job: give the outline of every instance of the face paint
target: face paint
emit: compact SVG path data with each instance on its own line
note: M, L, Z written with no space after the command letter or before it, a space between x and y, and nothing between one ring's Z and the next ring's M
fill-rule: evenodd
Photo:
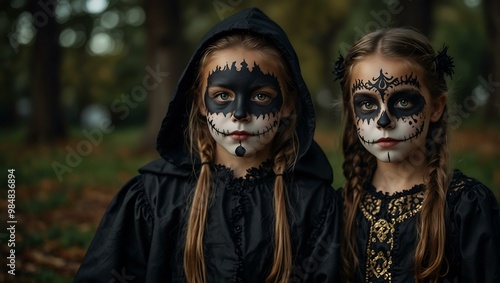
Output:
M207 122L213 138L227 151L232 154L240 157L254 154L269 145L276 134L281 116L280 112L283 102L280 86L277 78L269 73L263 73L258 64L254 61L252 70L248 69L248 65L244 59L240 64L241 68L237 70L235 60L230 67L226 64L223 68L217 65L213 71L208 74L207 83L204 99L207 111Z
M243 118L248 114L253 114L258 118L262 115L268 115L272 113L277 114L281 108L282 102L282 97L278 81L276 77L270 74L264 74L255 62L252 71L249 70L247 64L244 60L241 64L241 70L237 72L236 63L234 61L229 69L227 65L223 68L219 67L208 76L207 83L207 90L205 93L205 101L207 109L209 113L221 113L225 115L234 112L235 117L239 119ZM224 86L236 93L235 100L224 102L213 99L208 95L208 88L213 85ZM255 103L251 98L259 88L271 86L277 92L277 96L266 104L261 101L261 103Z
M359 79L354 83L352 89L352 94L359 90L375 91L379 93L381 97L383 102L385 102L385 97L388 90L401 85L410 85L414 86L420 90L420 84L417 79L413 74L402 76L398 78L394 78L394 76L389 77L385 75L382 69L380 69L379 77L373 77L371 81L363 82L363 80Z
M378 159L384 162L398 162L407 158L411 153L424 144L428 129L430 116L426 101L430 98L427 89L423 87L414 72L408 72L408 67L402 62L395 60L375 60L377 64L373 63L374 59L366 59L355 65L353 69L352 101L354 117L356 122L358 137L365 148ZM369 75L376 71L378 76Z

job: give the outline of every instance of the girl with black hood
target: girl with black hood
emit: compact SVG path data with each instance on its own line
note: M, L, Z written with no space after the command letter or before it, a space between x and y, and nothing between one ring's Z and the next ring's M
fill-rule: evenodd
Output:
M315 119L311 97L301 75L297 57L284 31L261 11L253 8L241 12L217 24L205 35L183 73L159 134L157 148L162 158L140 169L140 175L132 179L118 194L111 203L77 274L75 282L108 282L124 280L133 282L337 282L340 262L339 245L341 208L338 197L330 185L333 180L332 170L323 152L313 140Z

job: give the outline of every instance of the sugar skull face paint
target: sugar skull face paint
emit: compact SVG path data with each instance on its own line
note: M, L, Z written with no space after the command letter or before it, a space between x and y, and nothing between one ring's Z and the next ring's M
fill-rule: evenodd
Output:
M417 71L410 67L403 61L374 56L370 56L355 64L352 73L353 82L351 90L353 112L359 139L365 148L379 160L385 162L398 162L407 158L411 153L424 145L427 134L431 116L429 107L430 95L426 87L422 84L417 75Z
M204 100L206 111L206 119L212 136L218 144L229 153L240 157L253 155L270 148L270 144L277 132L281 116L281 110L283 103L283 98L278 78L272 73L273 69L266 66L266 71L261 70L261 65L251 56L247 56L248 60L244 58L222 64L219 60L212 60L207 76Z

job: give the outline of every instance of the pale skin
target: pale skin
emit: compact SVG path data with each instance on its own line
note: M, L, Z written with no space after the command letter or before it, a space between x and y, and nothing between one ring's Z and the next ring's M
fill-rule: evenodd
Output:
M405 190L424 182L426 164L421 157L425 156L425 142L428 132L430 122L436 122L441 118L446 101L444 93L437 98L432 98L420 72L402 59L390 58L376 54L363 58L353 66L351 77L351 104L360 140L364 147L377 158L377 168L373 177L372 184L379 191L391 194Z
M235 177L245 177L249 168L257 167L267 160L271 158L271 144L278 127L280 118L290 115L285 103L273 112L263 115L251 113L253 109L273 103L280 99L284 99L282 79L277 75L277 70L267 57L261 52L246 49L242 47L236 47L222 50L214 54L204 67L201 74L202 80L201 91L205 98L200 100L199 112L206 117L212 134L216 141L214 163L223 165L233 170ZM272 74L265 79L276 82L274 84L265 82L261 85L248 91L244 82L247 77L243 77L242 62L247 66L248 71L253 72L256 64L264 76ZM237 107L226 114L214 113L213 107L223 107L235 104L242 91L247 92L249 97L246 102L248 106L242 111ZM230 67L234 64L236 69L227 75L237 79L237 86L232 86L230 80L228 84L220 82L225 80L225 71L214 75L215 70L222 69L226 66ZM233 150L240 144L246 149L244 155L240 156ZM209 99L212 106L207 106L205 99ZM241 134L230 134L237 132ZM247 133L242 135L240 132Z

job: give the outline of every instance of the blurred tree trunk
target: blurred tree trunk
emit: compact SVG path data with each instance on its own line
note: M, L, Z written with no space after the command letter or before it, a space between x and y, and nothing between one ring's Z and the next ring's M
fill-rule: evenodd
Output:
M428 37L430 35L432 26L432 17L433 5L432 0L399 0L401 12L395 15L395 24L400 27L410 27L415 28Z
M34 25L37 30L35 41L33 48L33 88L31 102L31 118L30 125L27 137L27 141L31 143L51 142L66 137L66 132L65 121L62 114L60 99L59 74L60 60L60 50L58 42L58 30L55 18L55 8L58 0L51 0L44 2L42 6L38 0L32 0L30 3L30 8L34 17Z
M152 86L148 91L148 117L146 127L140 147L141 150L155 150L157 136L163 119L164 118L177 83L184 66L183 57L183 52L184 42L182 36L182 30L181 13L178 0L146 0L144 5L146 16L146 21L145 25L147 38L147 67L164 75L150 78L148 84Z
M488 59L491 55L491 60L488 60L490 66L488 66L489 73L486 80L489 85L485 86L489 94L485 117L485 121L500 121L500 52L499 54L500 46L500 2L497 0L485 0L484 5L486 20L489 43L489 50Z

